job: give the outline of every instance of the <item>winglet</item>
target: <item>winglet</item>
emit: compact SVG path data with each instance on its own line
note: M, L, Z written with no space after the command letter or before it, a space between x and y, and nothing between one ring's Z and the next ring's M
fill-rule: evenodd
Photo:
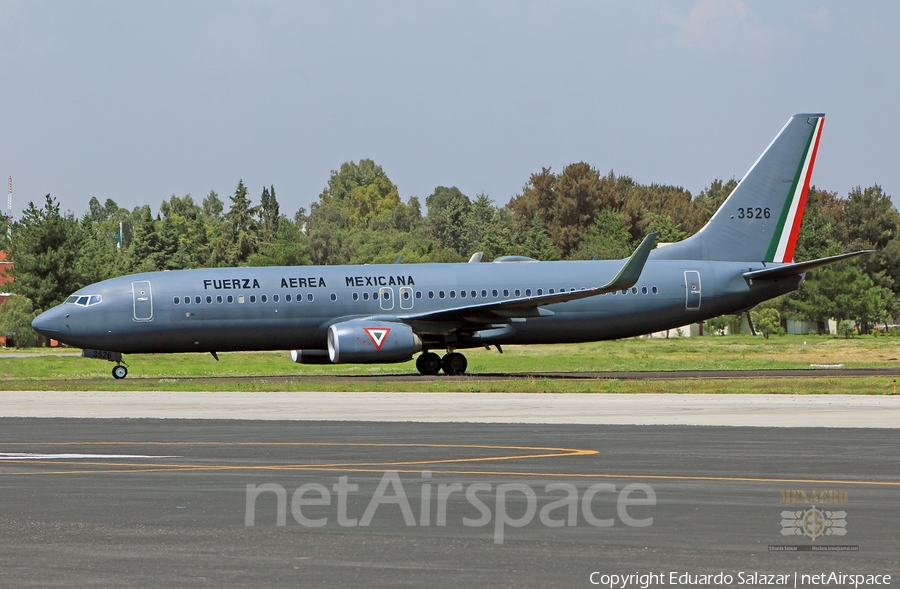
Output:
M639 279L645 264L651 251L656 245L657 232L649 233L623 266L617 275L607 284L597 289L606 292L610 292L623 289L631 288Z

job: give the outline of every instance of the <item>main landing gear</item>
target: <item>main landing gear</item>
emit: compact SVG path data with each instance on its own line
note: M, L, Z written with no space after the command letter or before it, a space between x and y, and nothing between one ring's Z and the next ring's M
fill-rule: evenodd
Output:
M441 358L438 354L431 352L424 352L416 359L416 367L421 374L426 375L437 375L442 369L446 375L460 375L464 374L467 368L467 359L463 354L456 352L451 352L445 355Z

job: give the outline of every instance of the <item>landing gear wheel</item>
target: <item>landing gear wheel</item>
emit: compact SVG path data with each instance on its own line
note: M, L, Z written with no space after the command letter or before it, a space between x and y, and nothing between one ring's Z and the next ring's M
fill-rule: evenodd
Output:
M416 359L416 369L423 375L437 375L440 371L442 366L441 357L432 352L424 352Z
M467 358L462 354L457 352L453 352L445 355L442 360L442 368L446 375L460 375L464 374L467 368Z
M112 376L116 379L124 379L127 375L128 371L126 367L121 365L118 365L112 368Z

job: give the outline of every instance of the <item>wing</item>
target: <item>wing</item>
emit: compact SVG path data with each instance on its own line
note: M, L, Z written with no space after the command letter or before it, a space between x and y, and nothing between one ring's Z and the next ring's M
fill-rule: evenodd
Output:
M423 323L455 323L460 322L480 324L508 321L512 319L553 315L551 311L542 308L544 306L578 300L632 287L638 280L649 255L656 242L657 233L650 233L626 261L616 276L604 285L581 290L502 300L406 315L396 317L405 323L417 325L425 331Z

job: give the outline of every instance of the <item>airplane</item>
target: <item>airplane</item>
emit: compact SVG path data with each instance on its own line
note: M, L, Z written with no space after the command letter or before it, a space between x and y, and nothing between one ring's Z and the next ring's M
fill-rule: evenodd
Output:
M673 328L724 314L745 312L759 303L799 288L809 270L866 253L861 251L796 263L793 258L824 120L822 113L802 113L792 116L704 227L686 240L654 248L656 235L650 233L626 260L540 261L512 255L481 263L478 253L467 263L215 268L143 273L105 280L78 290L63 303L35 317L32 327L44 336L83 349L83 356L116 362L111 374L119 380L128 374L122 354L202 352L214 355L230 351L290 350L293 361L306 364L395 363L410 361L417 353L416 368L422 375L465 374L469 362L459 350L504 345L571 343L625 338Z

